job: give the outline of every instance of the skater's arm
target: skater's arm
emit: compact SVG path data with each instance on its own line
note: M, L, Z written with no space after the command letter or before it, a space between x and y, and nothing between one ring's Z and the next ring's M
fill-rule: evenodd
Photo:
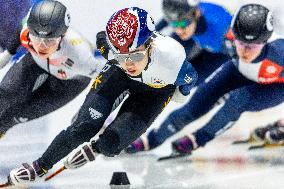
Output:
M0 54L0 69L1 69L6 65L7 65L10 60L11 59L13 55L15 55L18 48L21 44L20 39L21 28L19 28L15 34L11 34L13 35L8 39L8 45L6 50Z
M11 41L7 47L7 51L12 55L16 54L16 52L18 48L21 44L20 38L21 28L18 28L17 32L14 34L12 34Z

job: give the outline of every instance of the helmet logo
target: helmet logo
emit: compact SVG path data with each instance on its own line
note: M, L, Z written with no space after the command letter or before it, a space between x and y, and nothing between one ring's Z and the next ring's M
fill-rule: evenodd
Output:
M273 31L273 18L272 13L270 10L267 15L266 24L266 28L267 26L268 31Z
M48 33L45 31L39 31L38 33L41 35L46 35Z
M248 40L252 40L256 37L255 36L249 35L245 35L245 38Z
M71 19L69 12L66 10L65 15L64 22L65 20L65 25L68 27L70 25Z
M138 27L138 21L135 15L132 14L128 12L128 9L124 9L113 16L109 22L107 26L107 33L110 40L113 45L121 51L119 52L129 52L129 48L128 50L129 45L133 43Z

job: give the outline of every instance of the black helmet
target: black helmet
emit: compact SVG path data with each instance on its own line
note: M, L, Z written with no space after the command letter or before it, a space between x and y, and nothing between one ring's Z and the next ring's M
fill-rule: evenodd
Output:
M63 35L67 30L69 26L70 22L70 16L68 12L66 7L61 3L57 1L51 0L43 0L33 5L30 11L27 22L27 26L29 29L29 31L32 35L43 38L50 38L59 37Z
M244 42L249 43L261 43L265 42L271 37L273 30L273 20L272 13L265 7L261 5L257 4L248 4L243 6L236 12L231 24L232 30L236 38L237 39Z
M163 0L162 5L162 9L165 17L168 21L172 21L185 19L189 17L192 13L193 14L197 7L199 3L199 0Z

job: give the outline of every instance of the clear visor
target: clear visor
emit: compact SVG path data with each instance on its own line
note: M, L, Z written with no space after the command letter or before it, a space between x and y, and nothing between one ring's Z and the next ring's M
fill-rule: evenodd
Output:
M114 53L114 59L118 61L119 63L123 63L127 61L139 62L143 60L147 52L150 47L150 44L145 50L131 53L123 54Z
M32 43L33 44L37 46L43 46L47 48L58 44L60 42L61 38L62 37L54 38L42 38L35 36L31 34L29 34L29 37Z
M258 49L262 48L265 44L266 43L246 43L239 40L235 40L236 47L237 46L238 46L242 48L254 49Z

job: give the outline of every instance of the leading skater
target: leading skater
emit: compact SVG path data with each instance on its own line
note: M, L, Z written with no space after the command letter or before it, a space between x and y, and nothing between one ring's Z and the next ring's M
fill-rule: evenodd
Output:
M135 7L122 9L114 13L109 20L106 27L106 38L108 45L100 47L105 54L113 55L113 59L106 65L94 83L79 112L78 117L74 123L65 130L59 133L42 156L31 164L24 164L20 168L12 170L9 176L10 183L17 185L23 183L32 182L42 176L58 162L67 155L74 149L84 142L84 145L72 153L64 162L66 168L73 169L81 166L90 161L92 161L100 154L107 156L113 156L117 155L126 147L146 130L165 107L170 100L178 100L189 94L197 79L196 73L192 66L186 59L184 48L172 38L162 36L154 32L155 27L152 19L145 10ZM109 115L113 104L116 98L125 90L129 90L130 94L122 106L118 115L115 119L104 131L100 136L98 140L87 142L98 133L102 127L104 122Z

